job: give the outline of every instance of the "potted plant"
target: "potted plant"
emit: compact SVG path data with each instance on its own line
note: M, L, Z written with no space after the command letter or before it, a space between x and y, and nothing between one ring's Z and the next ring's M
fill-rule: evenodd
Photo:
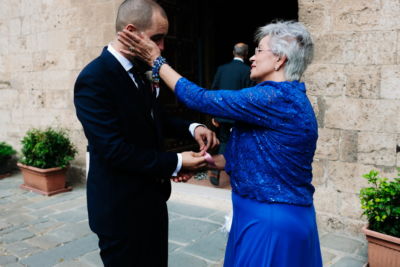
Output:
M361 206L363 210L363 214L368 218L368 227L364 227L363 230L368 241L368 259L369 267L391 267L400 266L400 178L391 179L380 177L378 171L373 170L363 176L371 186L360 189ZM400 168L398 168L399 173L398 176L400 176Z
M11 168L10 164L9 164L12 157L16 152L12 147L12 146L4 142L0 142L0 179L10 176Z
M72 190L72 187L66 187L66 172L70 161L73 160L76 154L76 150L65 131L49 128L44 130L34 129L28 131L21 141L22 145L22 158L18 164L22 172L24 179L24 184L21 185L21 188L49 196L55 194Z

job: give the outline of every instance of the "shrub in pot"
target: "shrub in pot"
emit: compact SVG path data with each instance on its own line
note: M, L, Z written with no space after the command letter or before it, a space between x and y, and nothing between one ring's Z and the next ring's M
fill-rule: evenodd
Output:
M12 147L12 146L4 142L0 142L0 179L4 178L10 175L11 170L10 161L12 157L12 156L16 154L16 152Z
M390 179L380 176L378 171L373 170L362 176L367 179L370 186L360 189L361 208L363 209L363 214L368 218L368 227L364 227L363 231L366 235L368 242L368 261L370 267L376 267L383 266L388 267L400 266L400 177ZM400 176L400 167L399 170L399 176Z
M34 129L28 131L21 141L22 145L22 157L18 165L23 174L24 182L21 186L21 188L37 192L48 196L63 192L70 191L72 187L66 187L66 172L70 162L75 156L77 151L70 140L66 131L61 129L48 128L44 130Z

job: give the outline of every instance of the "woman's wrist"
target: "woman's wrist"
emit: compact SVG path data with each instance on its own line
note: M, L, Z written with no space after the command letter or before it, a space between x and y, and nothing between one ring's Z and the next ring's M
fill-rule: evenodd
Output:
M161 56L159 56L153 61L152 68L152 78L153 82L158 83L159 83L160 79L160 69L162 65L167 64L167 62L165 58Z

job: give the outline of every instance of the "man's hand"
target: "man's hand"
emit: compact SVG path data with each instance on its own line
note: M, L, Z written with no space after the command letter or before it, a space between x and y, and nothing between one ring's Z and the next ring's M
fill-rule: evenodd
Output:
M172 181L177 182L186 182L191 179L194 175L196 173L192 172L180 172L179 171L178 176L174 177L171 178Z
M219 140L217 139L216 134L212 131L205 127L200 125L195 128L194 133L194 137L200 147L200 151L206 151L210 148L214 148L220 144Z
M197 153L190 151L186 151L188 152L183 152L181 153L182 157L182 169L188 171L194 171L198 170L207 166L207 164L206 160L204 156L204 152Z

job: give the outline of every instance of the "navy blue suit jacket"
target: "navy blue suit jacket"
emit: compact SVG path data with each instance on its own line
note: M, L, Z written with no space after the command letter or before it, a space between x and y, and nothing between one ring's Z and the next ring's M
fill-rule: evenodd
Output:
M250 87L254 84L252 82L250 79L250 67L239 60L233 60L226 64L219 66L213 81L212 89L223 89L236 90L245 88Z
M151 212L160 212L151 205L161 200L165 202L169 198L171 190L170 177L177 165L177 154L170 152L163 152L163 140L164 134L185 137L190 137L188 122L170 119L164 116L158 102L154 108L154 120L151 116L150 108L146 103L142 88L137 88L135 84L122 66L110 52L105 48L100 56L87 65L78 76L75 86L74 95L74 102L78 118L82 124L88 143L88 149L90 153L90 165L87 184L87 196L90 229L99 234L118 236L124 236L132 229L138 230L137 223L140 217L151 216Z

